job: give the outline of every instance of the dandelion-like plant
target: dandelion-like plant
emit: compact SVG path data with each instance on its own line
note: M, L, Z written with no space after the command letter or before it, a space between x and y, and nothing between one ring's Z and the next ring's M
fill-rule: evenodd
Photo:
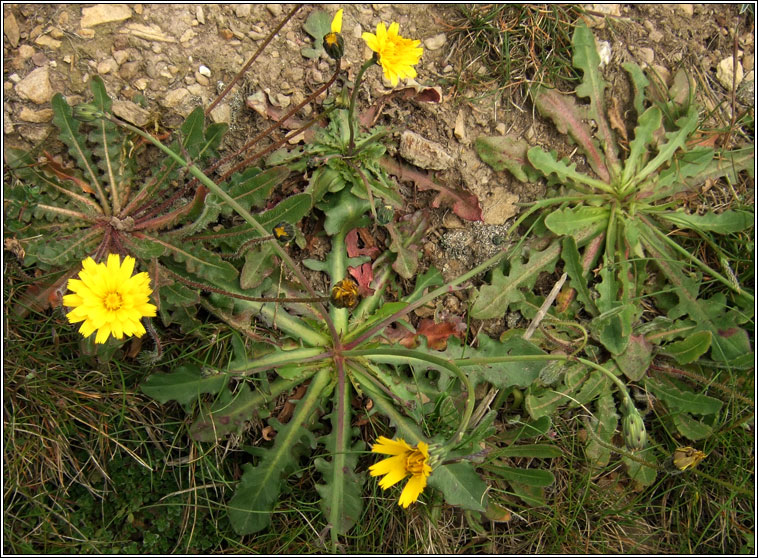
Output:
M146 271L132 275L136 259L127 255L121 263L119 254L109 254L107 263L96 263L90 256L82 262L83 269L79 274L79 279L73 278L68 281L68 287L73 293L63 296L63 305L74 308L66 315L71 323L83 322L79 330L84 337L89 337L92 333L97 332L95 342L101 344L106 342L111 335L117 339L121 339L125 336L141 337L146 331L140 320L144 317L152 317L156 315L157 307L149 302L149 297L152 292L149 275Z

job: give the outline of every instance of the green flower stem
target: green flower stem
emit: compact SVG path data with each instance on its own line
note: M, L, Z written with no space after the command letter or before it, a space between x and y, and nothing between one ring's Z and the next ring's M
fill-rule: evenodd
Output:
M345 243L345 232L341 231L331 238L331 253L329 275L334 285L344 278L347 272L347 257ZM331 316L335 329L342 337L347 333L349 316L349 311L345 308L338 308L332 305L331 310ZM334 340L339 342L339 339Z
M354 87L351 95L348 118L349 128L349 140L348 155L352 155L355 147L354 140L354 129L355 125L354 121L354 117L357 94L359 90L363 75L368 68L377 63L373 57L362 65L356 77Z
M377 357L381 358L386 356L393 357L399 357L405 362L414 360L440 367L452 372L461 382L467 393L467 397L463 415L457 430L448 442L442 447L449 451L461 441L467 428L475 406L475 396L474 387L465 373L451 361L421 352L408 349L390 348L375 348L366 350L357 350L345 352L345 356L361 356L371 358Z
M655 224L650 222L646 217L640 216L640 218L647 226L647 228L651 230L672 249L689 260L693 264L709 275L713 277L727 287L735 292L739 295L744 296L750 300L750 302L754 302L754 296L737 285L713 269L672 240L666 235L661 232Z
M271 233L260 225L257 221L248 211L203 173L199 168L185 160L152 136L137 128L110 115L105 115L105 117L117 124L141 136L150 142L179 164L188 169L188 171L212 192L220 197L231 207L249 224L263 236L267 236ZM276 241L269 241L281 259L287 263L303 285L314 298L318 296L299 268L286 251L282 249ZM327 310L322 303L315 303L317 308L324 318L335 343L339 343L339 337Z
M228 368L227 373L238 375L248 376L257 372L262 371L269 370L273 368L295 364L304 364L325 359L330 354L324 351L323 347L310 347L306 348L298 348L291 350L277 351L265 355L240 366Z

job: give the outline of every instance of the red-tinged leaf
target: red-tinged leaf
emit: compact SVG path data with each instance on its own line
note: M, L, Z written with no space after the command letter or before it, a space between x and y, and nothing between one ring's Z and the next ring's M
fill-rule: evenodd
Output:
M418 344L416 339L417 335L412 331L401 325L393 324L388 326L383 330L383 334L386 339L392 343L398 343L408 348L415 348Z
M439 192L432 202L432 207L437 208L444 203L452 208L453 212L462 219L470 221L482 221L482 210L475 195L438 184L431 179L425 172L407 166L388 158L383 158L381 162L385 169L392 174L396 175L400 180L411 180L421 191L433 189Z
M372 261L381 254L381 250L377 247L374 239L366 228L357 228L350 231L346 236L345 241L347 253L350 258L361 256L369 256Z
M350 275L355 279L358 284L358 288L359 292L362 297L370 296L374 294L374 289L370 288L370 284L373 279L373 271L371 263L367 262L358 267L348 267L347 269Z
M450 336L455 336L462 339L462 332L459 324L452 321L447 321L440 323L435 323L433 319L422 319L417 328L417 334L427 337L427 346L432 349L442 351L446 349L447 345L447 341Z
M48 161L42 166L42 170L49 172L64 181L69 181L73 182L82 189L85 193L94 194L94 191L87 182L72 174L70 171L54 160L52 155L45 151L44 153Z

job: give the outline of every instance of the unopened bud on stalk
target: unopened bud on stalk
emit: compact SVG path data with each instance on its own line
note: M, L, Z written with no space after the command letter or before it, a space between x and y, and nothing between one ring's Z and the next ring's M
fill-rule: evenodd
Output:
M622 420L622 425L625 444L630 450L641 450L645 448L647 440L647 436L643 420L638 410L633 407L626 406L625 411L626 413Z
M104 113L101 111L93 104L86 103L77 105L73 109L73 118L83 122L90 122L105 117Z

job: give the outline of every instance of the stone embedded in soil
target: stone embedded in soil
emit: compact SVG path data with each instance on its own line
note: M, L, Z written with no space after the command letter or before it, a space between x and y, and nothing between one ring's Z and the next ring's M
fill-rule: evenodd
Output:
M424 169L435 170L444 170L450 168L455 160L446 152L444 147L438 143L426 139L412 131L406 131L401 134L399 152L402 157L416 166Z
M62 45L61 41L55 39L48 35L41 35L34 40L37 45L54 49L58 48Z
M231 107L225 103L221 103L215 107L210 113L211 119L216 123L224 122L226 123L230 123L232 118L232 114Z
M19 119L26 122L37 123L42 123L51 121L53 117L53 113L52 109L42 109L37 111L30 109L27 107L23 107L19 114Z
M443 46L447 40L447 37L445 33L441 33L432 37L431 37L424 40L424 45L428 50L432 51L437 50Z
M598 16L590 14L585 14L583 17L589 27L594 27L601 29L605 27L605 22L606 16L619 17L621 16L621 4L583 4L580 6L589 11L604 14L603 16Z
M49 72L47 67L41 67L33 71L16 85L15 90L18 95L37 104L43 104L50 101L54 93L49 78Z
M96 5L82 8L82 17L80 23L81 28L88 28L107 23L126 20L132 16L132 10L126 4L98 4Z
M735 78L735 71L733 63L734 61L732 56L728 56L719 62L717 68L717 79L726 90L731 90L733 86L733 81ZM740 62L738 60L736 68L736 86L739 86L743 79L744 75L744 71Z
M118 100L114 100L112 104L112 112L118 117L136 126L141 127L148 124L150 117L150 113L136 104L130 101Z
M184 100L190 93L186 88L182 87L175 90L168 92L163 99L162 103L165 107L170 108L174 108L181 104Z
M18 46L20 38L20 32L18 24L12 12L8 11L8 15L4 17L4 25L3 29L4 33L7 38L10 45L14 48Z

